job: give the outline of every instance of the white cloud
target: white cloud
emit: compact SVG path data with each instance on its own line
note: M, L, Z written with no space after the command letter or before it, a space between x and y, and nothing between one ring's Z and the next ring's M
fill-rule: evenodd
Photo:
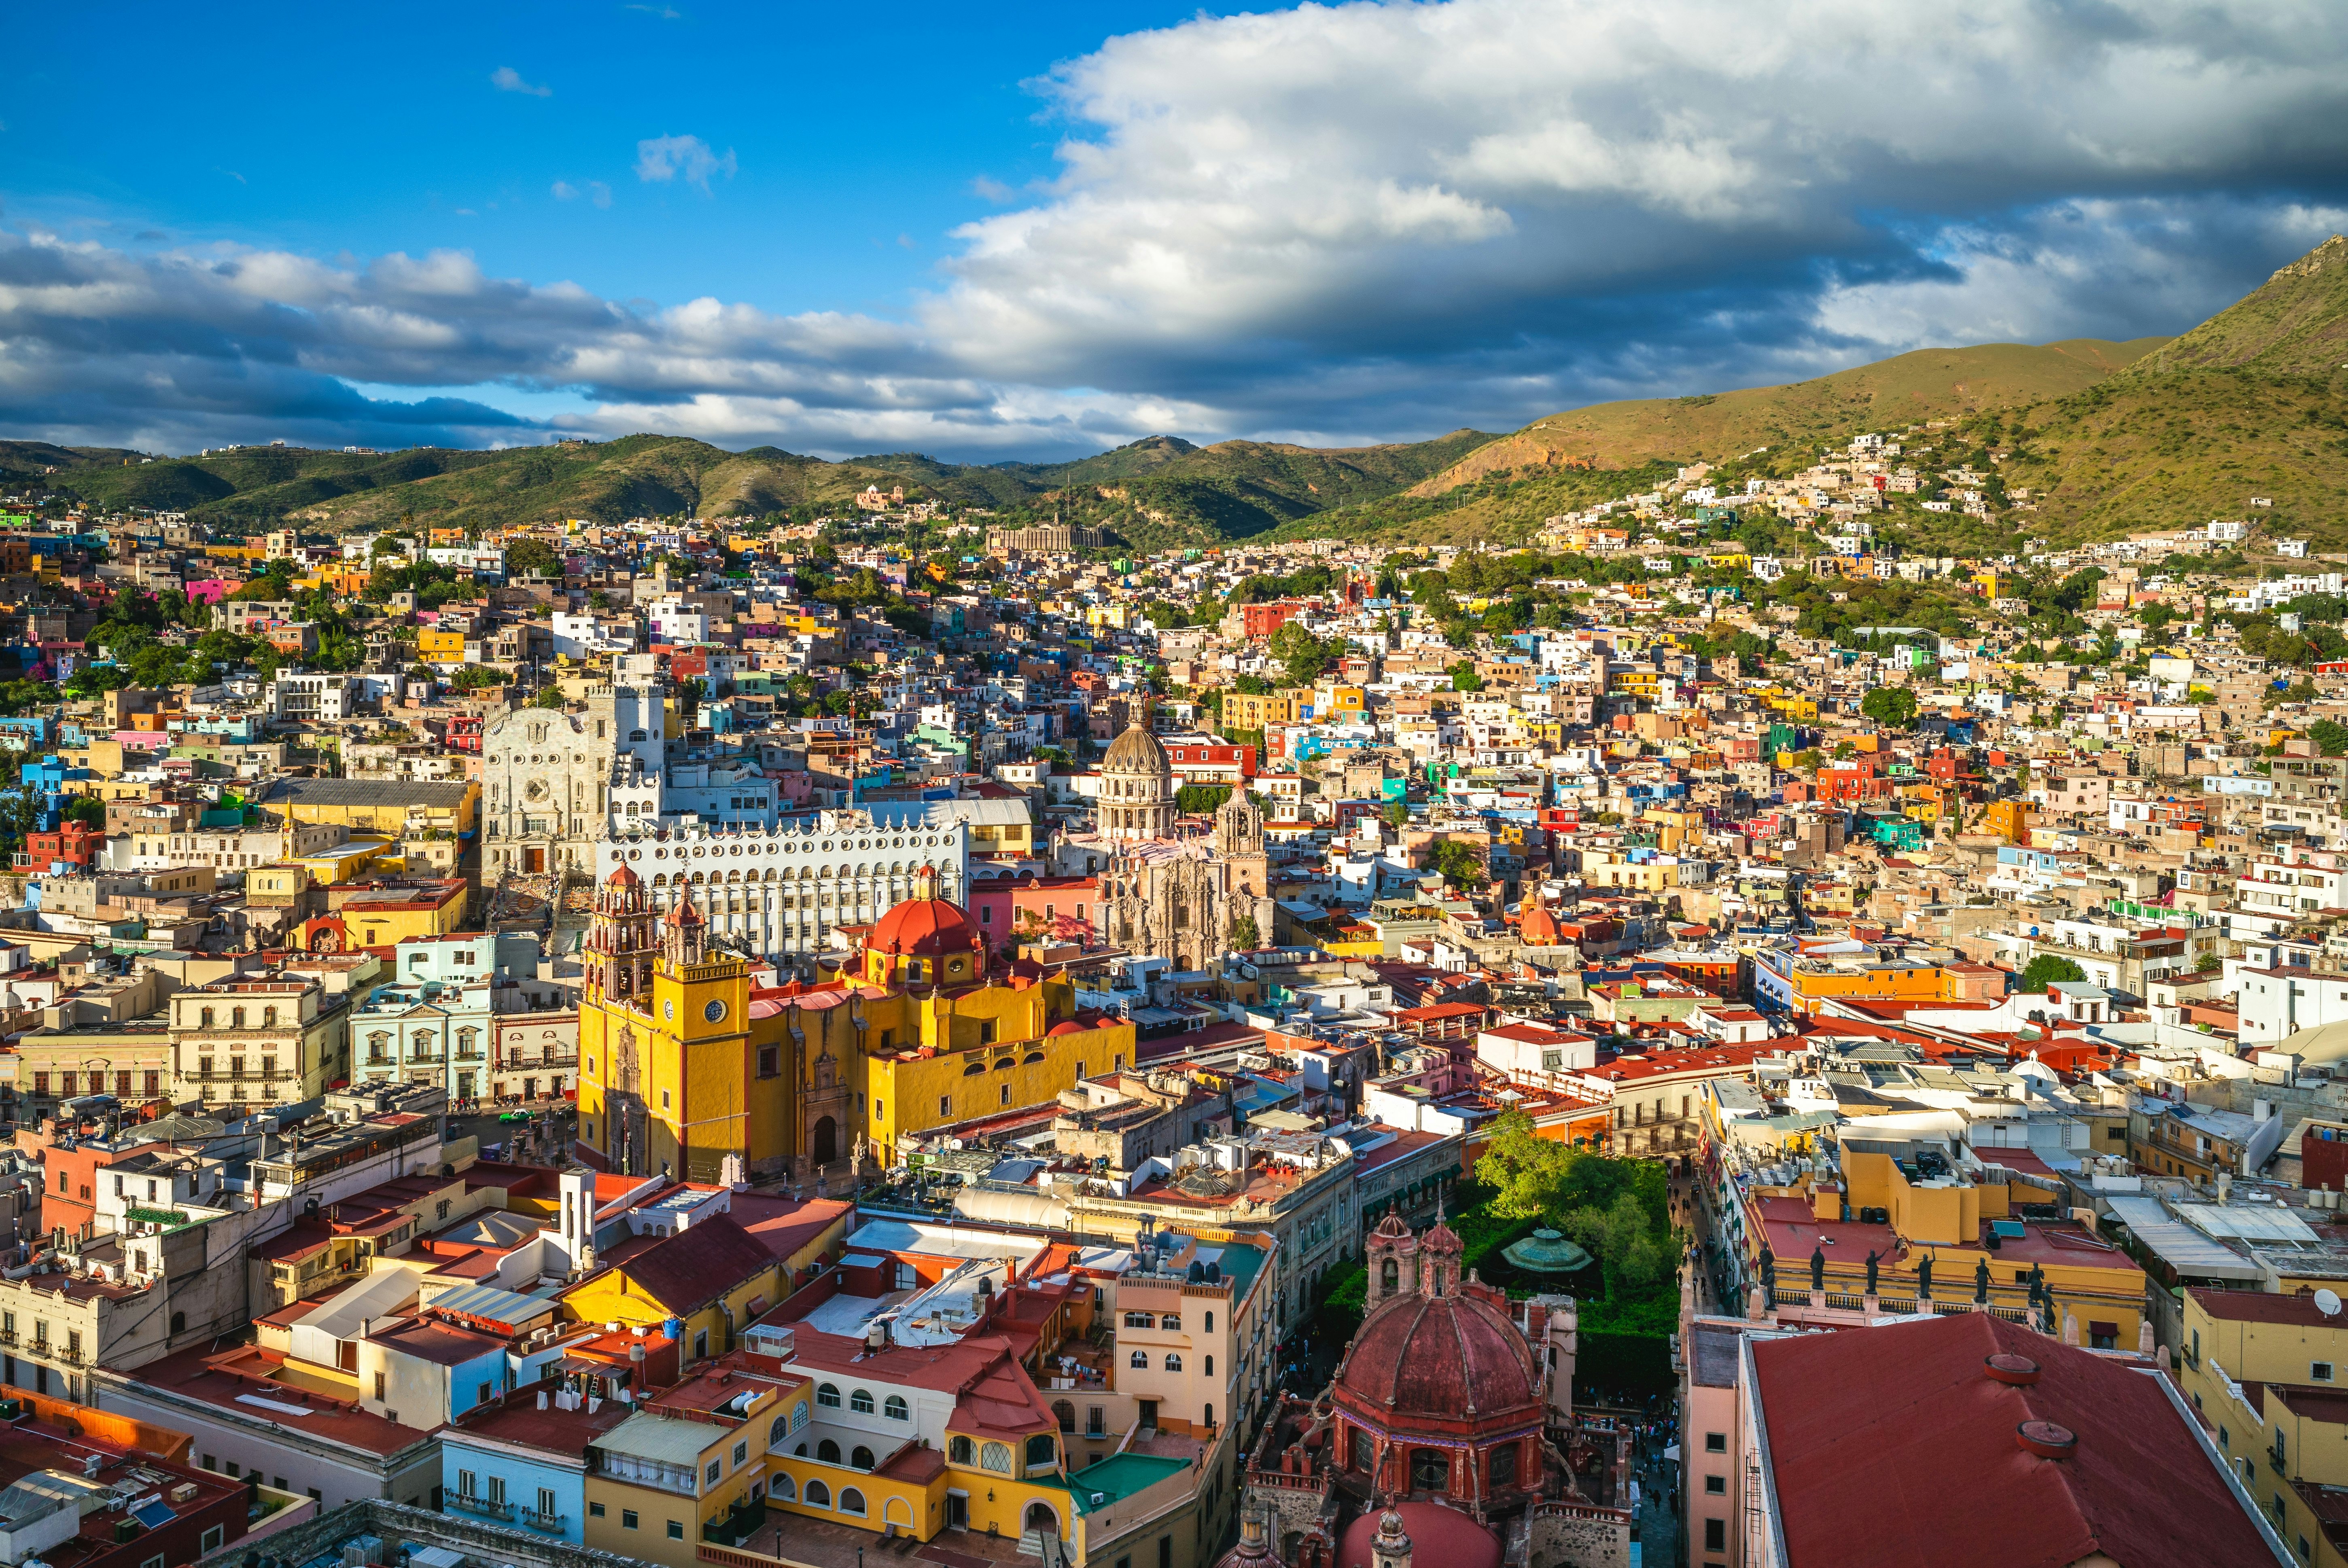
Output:
M722 174L730 179L737 170L736 154L730 148L721 158L697 136L686 135L644 139L637 144L636 173L642 181L665 183L680 179L706 191L712 176Z
M551 86L531 84L525 80L517 70L510 67L501 67L490 75L490 83L499 90L541 97L552 97Z
M940 284L894 320L700 299L662 309L620 305L572 286L490 278L457 253L337 265L266 250L125 254L0 231L0 423L91 440L167 427L223 436L265 418L498 429L495 411L454 407L448 386L577 399L582 428L663 427L837 453L906 445L1004 455L1096 448L1154 428L1339 442L1432 434L1464 422L1499 429L1578 401L1794 378L1930 343L2176 332L2340 225L2348 161L2348 7L2304 0L2102 0L2093 7L2018 0L1824 0L1768 12L1725 0L1446 0L1446 4L1347 4L1198 19L1113 39L1036 84L1066 130L1056 179L1020 192L982 174L972 191L1004 207L954 231ZM736 172L736 158L687 134L639 142L636 178L701 188ZM432 389L412 407L351 394L347 384ZM563 180L555 199L610 204L607 185Z

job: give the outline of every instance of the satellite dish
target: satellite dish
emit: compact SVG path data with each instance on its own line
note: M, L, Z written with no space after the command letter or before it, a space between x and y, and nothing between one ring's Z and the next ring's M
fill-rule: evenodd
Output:
M2328 1317L2339 1315L2342 1308L2342 1299L2338 1294L2328 1288L2321 1288L2314 1293L2313 1299L2318 1310Z

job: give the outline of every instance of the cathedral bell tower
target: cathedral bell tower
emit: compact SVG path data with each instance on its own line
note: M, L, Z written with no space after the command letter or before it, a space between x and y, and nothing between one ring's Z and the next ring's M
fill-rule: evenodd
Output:
M624 865L614 870L598 891L583 946L585 979L590 991L602 999L643 1007L652 980L652 968L657 949L658 916L639 876Z

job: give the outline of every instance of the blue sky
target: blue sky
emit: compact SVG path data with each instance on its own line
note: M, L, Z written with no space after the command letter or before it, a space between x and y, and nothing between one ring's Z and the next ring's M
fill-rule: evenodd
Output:
M176 451L228 440L481 444L653 429L833 455L911 447L959 458L1060 457L1159 432L1341 444L1513 426L1578 402L1787 380L1931 343L2178 332L2348 222L2348 8L2301 0L2118 0L2093 8L1979 0L1925 10L1890 0L1832 0L1776 18L1728 0L1459 0L1212 14L1169 5L760 7L671 5L43 9L13 19L11 92L0 108L0 435Z

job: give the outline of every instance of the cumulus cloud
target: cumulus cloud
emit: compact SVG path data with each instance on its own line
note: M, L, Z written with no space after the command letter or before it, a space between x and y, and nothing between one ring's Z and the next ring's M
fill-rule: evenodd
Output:
M736 153L730 148L721 158L696 135L651 138L638 142L635 170L641 181L664 183L681 179L707 191L711 177L720 174L731 179L736 171Z
M2311 0L1957 0L1944 7L1843 0L1765 13L1725 0L1449 0L1426 5L1352 4L1193 20L1115 39L1033 84L1064 128L1056 178L1019 193L981 174L970 189L1002 208L953 231L939 284L891 320L698 299L665 308L616 304L569 285L490 278L461 254L333 265L262 250L128 255L32 233L0 235L0 400L11 423L88 439L154 424L224 433L304 397L322 419L375 417L335 402L330 384L570 394L582 429L660 428L834 453L915 445L948 455L1049 455L1097 448L1154 429L1338 442L1424 436L1463 423L1500 429L1580 401L1792 379L1928 343L2177 332L2342 225L2348 189L2348 9ZM695 135L640 141L638 179L706 189L736 164ZM608 203L608 187L561 181L556 198Z
M517 70L510 67L501 67L490 75L490 81L499 90L541 97L552 97L552 90L550 85L534 85L524 79Z
M584 182L583 187L574 186L566 180L557 179L551 188L551 194L559 200L567 201L578 200L583 195L598 209L608 209L613 202L609 186L602 181L591 180Z

